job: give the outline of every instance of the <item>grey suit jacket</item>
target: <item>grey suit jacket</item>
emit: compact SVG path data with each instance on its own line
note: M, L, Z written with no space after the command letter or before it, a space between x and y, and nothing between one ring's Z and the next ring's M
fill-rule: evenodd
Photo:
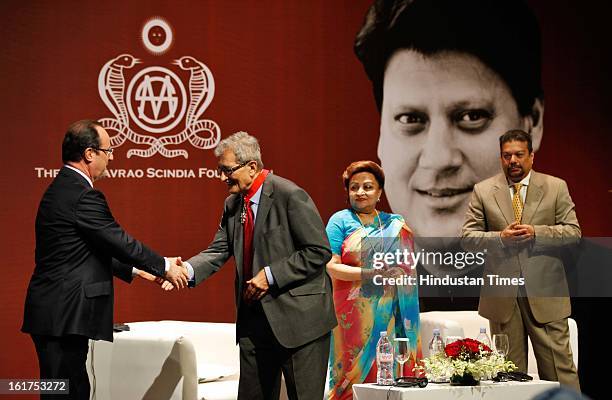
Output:
M522 215L522 224L534 225L535 241L531 244L518 249L503 247L499 240L500 232L514 220L513 212L508 185L505 175L501 173L475 185L462 230L462 236L476 242L481 241L480 248L488 247L495 242L496 251L490 252L485 269L485 275L494 274L512 278L525 277L525 289L533 315L538 322L545 323L568 317L571 311L564 268L560 253L563 246L570 245L578 242L581 234L573 203L564 180L552 176L532 171ZM479 309L480 315L495 322L504 323L510 319L515 304L514 299L518 294L518 286L510 286L503 289L493 289L486 286L482 288Z
M289 180L269 174L264 181L253 234L253 275L269 265L275 281L269 292L261 301L263 309L276 339L287 348L297 347L320 337L329 332L337 324L334 311L331 281L326 271L326 264L331 257L331 251L323 223L315 205L307 193ZM240 307L243 288L242 266L243 254L243 227L240 221L242 198L238 195L230 195L226 200L220 225L209 247L188 260L194 269L196 285L220 269L231 256L235 258L237 270L235 285L236 306Z

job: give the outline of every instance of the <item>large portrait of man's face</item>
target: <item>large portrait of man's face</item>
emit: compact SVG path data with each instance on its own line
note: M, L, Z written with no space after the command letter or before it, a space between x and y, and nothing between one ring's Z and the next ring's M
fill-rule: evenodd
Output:
M378 154L387 179L386 194L393 212L401 214L416 234L423 237L456 237L462 226L472 190L475 184L501 171L499 157L499 136L510 129L519 128L534 133L534 150L538 149L542 130L540 121L535 129L532 115L521 116L511 90L497 74L474 56L467 53L444 51L428 56L411 49L399 49L390 57L384 74ZM541 102L537 99L540 120L543 111Z
M380 127L377 153L386 176L385 192L392 211L402 215L417 237L452 238L459 236L473 188L475 184L500 172L499 137L512 128L531 133L534 150L538 150L542 138L544 105L541 84L541 56L539 24L529 7L521 0L375 0L355 41L355 51L372 83L376 102L380 112Z

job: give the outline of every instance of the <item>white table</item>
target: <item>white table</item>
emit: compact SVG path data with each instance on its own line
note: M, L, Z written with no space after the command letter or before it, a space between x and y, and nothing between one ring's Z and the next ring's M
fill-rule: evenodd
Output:
M354 400L401 400L445 400L449 399L464 400L527 400L547 390L558 387L560 383L540 380L534 380L529 382L502 382L498 383L490 381L481 382L479 386L450 386L450 384L429 384L424 388L413 387L409 388L392 387L389 394L389 386L380 386L373 384L361 384L353 385Z

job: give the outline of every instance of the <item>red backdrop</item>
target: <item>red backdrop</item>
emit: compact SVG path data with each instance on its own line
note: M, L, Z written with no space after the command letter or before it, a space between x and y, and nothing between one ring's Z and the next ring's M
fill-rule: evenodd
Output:
M3 289L0 293L0 378L38 376L35 352L28 336L20 333L25 291L34 266L34 220L40 197L51 179L38 177L35 168L60 168L60 141L67 125L80 118L113 117L98 93L98 75L105 62L126 52L142 60L143 66L159 65L180 73L170 62L187 54L208 65L216 82L216 96L202 117L214 120L220 127L222 137L243 129L259 137L266 166L301 185L311 194L325 220L345 203L339 175L351 160L376 158L378 117L368 82L352 51L352 43L370 1L267 1L263 2L191 1L105 1L60 2L4 0L0 5L0 36L4 40L0 66L1 85L0 112L3 128L0 218L2 222ZM610 164L612 85L608 75L612 67L607 31L607 13L594 1L582 1L580 14L575 11L575 2L559 1L547 5L532 1L543 31L544 64L543 71L546 104L544 137L535 168L567 179L585 236L612 236ZM104 180L97 185L106 195L114 214L124 228L164 255L189 257L207 245L215 230L226 194L225 187L214 179L117 178ZM130 321L166 319L233 322L233 266L229 266L197 289L165 294L149 283L116 284L115 321ZM149 158L126 157L127 150L136 147L128 143L118 148L111 169L184 169L213 168L217 165L211 150L200 150L188 144L180 146L189 152L189 158L166 158L157 154ZM140 38L142 27L152 17L163 17L173 28L173 46L161 56L147 52ZM180 75L186 83L188 74Z

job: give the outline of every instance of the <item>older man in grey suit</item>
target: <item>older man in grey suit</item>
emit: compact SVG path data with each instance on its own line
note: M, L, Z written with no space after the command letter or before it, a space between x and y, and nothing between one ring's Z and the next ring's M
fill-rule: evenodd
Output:
M524 280L524 285L508 286L501 288L483 287L480 298L479 313L490 321L491 333L507 333L510 341L509 359L515 362L520 371L527 372L527 334L531 340L538 365L538 373L541 379L556 381L580 390L578 378L569 345L569 331L567 319L571 310L564 267L560 257L560 249L567 244L576 243L582 235L567 186L562 179L536 172L531 169L534 157L530 134L520 130L511 130L500 137L501 164L504 172L475 185L461 235L473 242L480 241L482 246L493 246L484 274Z
M330 279L324 267L332 256L321 217L309 195L295 184L264 169L257 139L242 131L222 140L215 150L222 181L227 184L230 195L226 200L220 224L212 243L203 251L185 262L195 275L194 279L196 286L220 269L231 256L235 257L237 269L235 288L237 311L237 336L240 349L240 370L239 399L273 399L279 397L281 370L285 377L289 399L321 399L324 391L331 330L336 324Z

